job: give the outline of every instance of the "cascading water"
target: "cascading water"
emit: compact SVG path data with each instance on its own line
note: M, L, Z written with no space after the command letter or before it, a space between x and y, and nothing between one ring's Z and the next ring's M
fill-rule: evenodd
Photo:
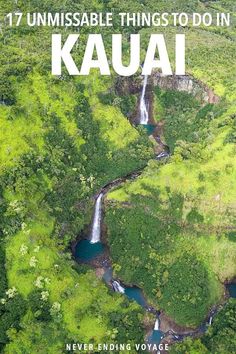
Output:
M154 331L158 331L159 329L159 319L157 318L155 322L154 329Z
M154 328L151 335L148 339L148 342L152 344L160 344L160 343L164 336L164 333L159 329L160 327L160 322L158 317L157 316L154 326Z
M121 286L119 282L115 280L113 280L112 283L113 288L115 292L118 292L123 294L125 293L125 289Z
M100 242L101 236L101 232L102 210L102 202L104 194L100 193L97 198L95 204L94 209L94 213L92 223L92 228L91 232L90 239L83 239L79 241L76 245L75 249L75 253L76 259L77 259L82 262L86 262L86 263L91 261L97 257L102 255L104 252L104 245Z
M86 239L80 240L76 245L74 252L76 259L80 262L85 262L87 263L92 261L97 257L101 255L104 250L102 243L100 242L101 234L102 210L102 204L104 193L99 194L95 203L93 220L92 225L92 230L90 240ZM107 271L104 275L104 279L108 285L112 284L114 291L127 295L130 299L135 300L148 311L156 314L157 311L154 312L152 308L147 305L146 301L142 299L140 301L140 295L133 295L133 289L137 294L137 290L132 287L124 287L117 281L112 279L112 269L108 267ZM191 336L196 333L200 333L205 332L208 326L205 320L204 325L199 327L195 332L191 331L192 332L181 334L176 334L171 330L165 333L160 330L160 321L158 317L156 319L152 333L148 339L149 343L159 344L165 335L172 334L174 340L182 340L186 337ZM142 92L140 99L140 124L144 125L148 125L149 115L148 103L145 99L147 84L148 80L148 76L144 76ZM104 186L103 190L108 191L111 187L116 186L123 182L124 180L128 179L132 180L139 176L140 172L135 172L125 176L127 177L117 179ZM234 298L236 297L236 284L233 283L226 286L230 296ZM157 157L158 159L169 156L169 151L162 151ZM213 317L218 310L216 309L210 318L208 324L211 325L213 321L214 317ZM161 141L160 137L155 135L154 137L159 144L164 145ZM103 268L106 269L104 265L104 261L102 261Z
M95 209L92 227L91 238L90 243L94 244L100 241L101 231L101 223L102 209L102 205L103 193L100 193L98 197L97 198L95 205Z
M148 108L146 104L145 97L147 83L148 77L149 76L145 75L143 85L142 92L140 100L140 124L148 124L149 116L148 112Z

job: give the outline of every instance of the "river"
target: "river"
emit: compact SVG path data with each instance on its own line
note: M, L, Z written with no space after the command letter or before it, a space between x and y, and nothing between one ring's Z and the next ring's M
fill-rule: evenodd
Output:
M204 333L212 323L217 312L216 308L212 309L209 314L207 319L202 324L199 328L194 331L184 334L175 333L171 330L165 333L160 330L160 321L159 316L160 312L148 304L141 289L135 286L129 286L124 284L119 280L113 278L113 274L112 267L108 261L103 261L102 265L104 272L103 279L115 292L119 292L130 299L135 301L147 311L153 313L156 318L151 334L147 337L147 342L151 344L159 344L165 336L170 335L174 341L179 341L188 336ZM112 188L127 180L137 178L141 173L141 171L136 171L124 177L111 182L104 186L98 194L95 200L93 218L91 224L91 231L89 237L78 241L74 248L74 256L79 263L87 263L93 265L93 261L103 254L106 250L105 245L101 242L103 215L103 201L106 194ZM152 134L155 126L150 124L149 119L149 104L146 95L146 91L148 83L148 77L145 75L143 82L139 107L139 124L146 128L148 135ZM157 159L168 158L169 154L165 146L161 141L160 137L156 135L155 139L164 148L156 157ZM226 286L229 296L236 298L236 284L228 284Z

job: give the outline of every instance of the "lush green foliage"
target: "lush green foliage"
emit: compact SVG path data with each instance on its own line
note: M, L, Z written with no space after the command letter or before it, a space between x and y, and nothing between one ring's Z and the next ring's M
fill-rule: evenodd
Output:
M234 238L228 236L229 230L234 229L236 215L235 206L236 189L233 181L236 177L235 150L234 138L235 132L235 60L235 28L220 29L213 26L203 30L194 28L178 29L182 33L186 33L187 42L186 55L188 59L187 71L206 85L220 97L220 101L217 105L204 104L187 93L170 90L163 91L155 88L154 106L155 120L164 122L164 139L171 149L172 155L168 163L151 161L140 178L133 182L128 182L108 195L106 220L108 227L109 241L112 257L116 265L116 273L127 282L134 283L143 287L148 298L175 319L180 324L197 325L204 319L211 304L220 301L223 294L222 282L233 277L236 271L235 264L236 252ZM171 37L175 34L175 29L169 27L164 30L168 43L168 47L172 59L175 51ZM210 3L213 14L220 9L231 7L230 1L223 4ZM199 5L198 11L204 11L204 4L191 2L187 5L181 4L181 8L188 5L189 10ZM153 29L144 29L140 32L146 37L146 43Z
M1 304L0 315L0 326L1 330L0 335L0 339L1 347L8 342L8 338L6 334L6 333L10 328L14 328L15 330L19 330L20 328L20 321L26 310L26 304L25 302L20 295L16 295L13 299L8 299L5 304Z
M192 354L202 354L219 353L230 354L235 351L236 341L235 330L236 332L236 321L235 319L236 301L232 298L227 305L218 313L214 319L212 326L209 327L206 334L202 338L197 340L188 338L183 343L175 344L171 349L170 353L173 354L187 353Z
M142 197L134 196L130 199L128 207L122 209L115 206L109 209L106 218L109 228L109 241L112 258L115 263L115 269L117 274L128 283L135 284L144 288L147 296L155 305L163 309L180 324L185 324L192 326L199 324L204 318L209 307L221 295L221 290L215 288L216 280L213 275L209 275L207 269L196 253L196 246L193 233L183 235L184 228L181 224L183 213L183 197L179 195L169 195L169 200L162 210L159 197L155 190L150 191L152 197ZM197 214L197 217L188 217L188 232L201 225L201 219L196 210L191 210L189 215Z
M71 78L64 71L61 77L50 77L51 28L29 28L24 24L17 28L1 26L0 43L0 121L1 127L0 176L1 188L0 211L0 273L1 277L0 342L5 353L46 353L62 353L66 342L143 342L143 311L135 303L129 303L119 295L110 293L92 271L82 267L76 272L67 247L89 221L91 216L92 196L107 182L144 166L153 155L150 142L145 134L131 126L127 118L132 115L138 99L136 94L126 95L118 93L116 76L102 77L94 70L88 78ZM213 29L178 29L187 32L188 70L215 90L222 98L222 105L215 108L208 105L203 107L188 94L156 91L156 99L166 122L165 138L175 154L167 165L151 161L148 168L138 181L110 194L109 198L120 202L108 206L107 215L111 252L116 273L126 281L143 286L150 300L182 324L196 325L203 319L210 305L219 300L222 290L217 277L222 281L235 275L235 247L227 228L235 219L234 209L235 195L235 87L235 28ZM198 1L140 1L96 0L89 2L34 0L27 2L21 0L8 2L0 0L2 25L6 13L17 10L36 12L70 11L74 12L93 11L133 12L148 11L181 11L206 11L204 4ZM110 34L124 32L124 53L130 44L128 34L140 30L142 35L142 57L150 33L160 29L121 28L115 20L115 27L103 30L109 57L111 53ZM233 343L225 344L227 332L216 329L204 341L190 344L202 350L231 350ZM80 49L73 54L80 63L89 28L83 27L80 32ZM230 10L232 2L224 1L221 8L219 3L210 3L212 12ZM176 28L163 29L168 39L176 33ZM170 42L171 59L173 60L173 38ZM67 32L58 28L57 32L66 36ZM93 28L93 33L100 32L100 28Z
M91 271L76 272L67 250L70 241L75 238L85 225L90 222L93 202L91 198L104 184L118 177L144 166L153 153L146 134L141 134L133 128L123 114L131 110L135 99L123 98L122 109L119 108L119 97L116 104L102 101L101 96L109 93L114 84L113 78L102 78L95 71L85 81L81 78L72 79L65 75L60 78L50 77L50 45L51 29L44 28L38 32L23 25L16 30L4 27L1 37L0 104L2 134L0 159L1 165L0 175L1 189L0 217L2 242L1 263L1 292L2 302L0 311L1 333L1 345L8 343L4 350L9 353L32 353L41 352L58 353L63 351L66 342L110 342L143 341L144 332L142 323L143 311L138 305L129 303L119 295L113 295ZM25 11L55 11L66 10L81 11L85 3L66 2L63 6L55 3L32 1L29 6L19 0L17 5L1 1L2 15L19 8ZM94 4L86 5L87 10L102 9L103 5L96 1ZM13 292L12 298L8 299L8 291Z
M175 146L181 146L185 145L185 151L184 148L182 154L184 158L188 158L191 153L191 145L186 143L196 143L200 141L207 142L207 137L210 135L209 122L214 119L219 107L215 108L212 104L207 104L202 107L201 103L195 99L194 99L192 95L185 92L178 92L172 91L160 92L162 91L156 87L155 93L159 102L163 108L161 116L164 117L164 134L166 142L172 152ZM215 115L213 114L215 109Z
M202 339L202 341L208 349L210 353L222 353L229 354L235 351L236 343L236 334L235 336L236 328L236 321L235 317L236 305L236 299L231 299L227 305L219 312L214 320L213 325L209 329Z

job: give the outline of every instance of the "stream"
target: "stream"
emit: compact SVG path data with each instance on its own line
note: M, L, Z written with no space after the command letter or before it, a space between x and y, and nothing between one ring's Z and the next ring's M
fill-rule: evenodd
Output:
M135 301L147 311L154 314L156 318L151 334L147 337L147 343L154 345L159 345L164 337L171 335L173 341L178 341L182 340L186 337L204 333L212 323L217 312L217 308L213 308L210 312L207 319L197 329L183 335L176 333L170 330L164 334L160 329L160 320L159 318L160 312L148 304L141 289L135 286L129 286L125 285L119 280L113 278L113 271L109 260L103 260L101 265L104 271L103 279L106 284L116 292L128 297L130 300ZM82 263L87 263L94 266L92 262L97 258L105 253L106 249L105 245L101 241L103 214L103 201L106 194L112 188L122 183L126 180L131 180L136 178L141 174L142 170L128 174L126 177L119 178L105 185L97 195L95 201L93 217L91 224L91 231L89 237L78 241L73 250L74 256L77 262ZM139 124L145 127L148 135L152 135L153 132L156 126L149 123L149 110L148 101L145 96L148 83L148 77L145 75L143 82L142 90L140 100L139 109L140 115L139 120ZM170 154L167 147L161 142L160 136L153 136L163 149L156 157L156 159L168 158ZM230 297L236 297L236 284L232 283L226 285L226 290Z

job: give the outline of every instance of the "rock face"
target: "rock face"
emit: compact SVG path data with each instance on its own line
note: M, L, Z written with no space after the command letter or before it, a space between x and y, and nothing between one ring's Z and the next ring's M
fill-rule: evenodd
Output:
M148 113L149 117L148 124L156 125L153 115L153 87L157 86L164 90L174 90L179 91L186 92L194 96L198 100L203 103L207 103L214 104L219 102L219 97L206 85L189 75L179 76L171 75L173 76L164 76L158 72L154 72L148 80L146 88L145 98L148 103ZM116 93L119 95L140 94L137 103L136 108L133 112L129 117L130 122L133 124L139 124L140 118L140 101L142 90L143 81L143 77L139 76L132 80L128 79L125 77L118 77L116 84Z
M198 99L204 102L212 103L216 103L219 101L219 97L210 89L205 85L195 79L189 75L179 76L164 76L159 73L154 73L152 78L153 80L153 86L157 86L165 90L170 90L183 91L191 94Z
M115 86L116 92L117 94L122 96L124 95L137 94L140 92L142 85L142 78L140 77L136 77L131 80L130 79L126 77L122 77L118 76L116 80Z

